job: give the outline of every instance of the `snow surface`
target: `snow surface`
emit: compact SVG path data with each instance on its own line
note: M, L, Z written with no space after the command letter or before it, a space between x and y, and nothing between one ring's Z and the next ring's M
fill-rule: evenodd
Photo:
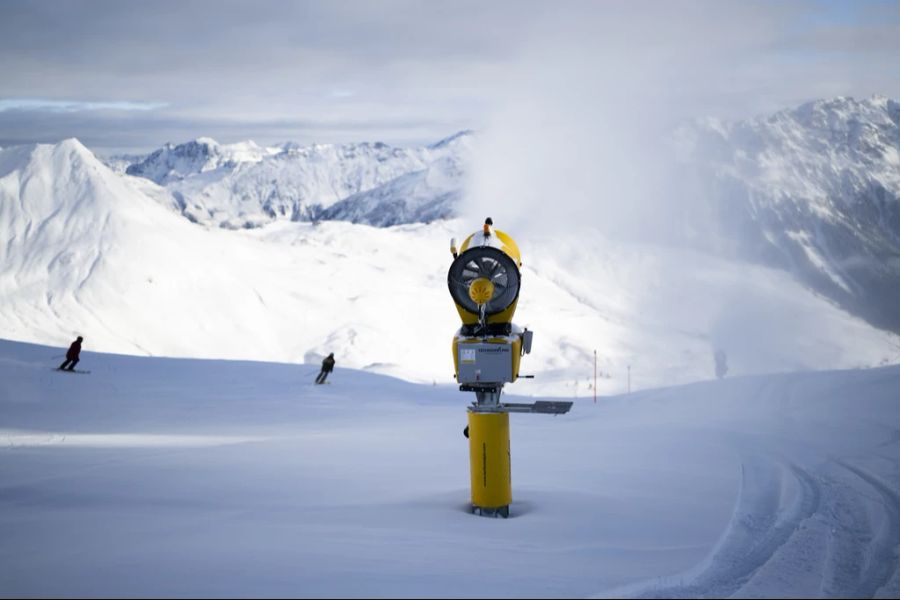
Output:
M0 597L897 597L900 593L900 403L900 367L735 378L590 400L579 397L567 416L513 415L511 419L513 502L509 520L468 515L468 445L461 433L470 396L445 385L418 385L338 365L325 387L312 385L316 365L164 359L82 352L83 375L54 372L66 348L0 341Z
M461 219L383 228L341 222L305 223L279 222L258 229L234 231L192 224L152 196L162 190L149 180L115 174L74 138L57 144L10 148L0 152L0 327L3 338L62 346L83 335L86 350L174 357L221 358L316 364L331 351L342 365L429 383L452 383L451 339L460 323L446 287L450 237L461 240L479 226ZM534 352L523 362L523 371L538 377L516 383L516 394L592 395L594 349L598 352L598 391L609 393L708 379L714 371L713 351L725 350L731 375L810 369L865 367L900 363L900 339L851 316L792 280L787 273L688 250L644 244L611 243L588 228L574 229L568 234L510 231L523 252L523 285L515 323L535 331Z

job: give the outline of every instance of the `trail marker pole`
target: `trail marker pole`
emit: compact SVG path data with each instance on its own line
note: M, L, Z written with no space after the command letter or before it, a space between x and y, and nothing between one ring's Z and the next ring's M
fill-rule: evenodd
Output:
M598 351L594 350L594 388L593 386L594 394L594 398L593 398L595 405L597 400L597 352Z

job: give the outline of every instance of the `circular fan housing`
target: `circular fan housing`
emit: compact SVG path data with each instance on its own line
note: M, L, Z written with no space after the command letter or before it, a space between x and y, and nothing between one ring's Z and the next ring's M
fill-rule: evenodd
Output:
M482 280L486 280L494 287L490 296L485 303L485 314L490 315L500 313L511 305L518 297L520 286L520 274L514 260L499 249L488 246L471 247L458 256L451 265L448 274L448 284L450 293L454 301L465 310L474 314L479 314L479 305L472 297L482 300L487 297L479 293L472 293L473 288L479 292L488 288Z

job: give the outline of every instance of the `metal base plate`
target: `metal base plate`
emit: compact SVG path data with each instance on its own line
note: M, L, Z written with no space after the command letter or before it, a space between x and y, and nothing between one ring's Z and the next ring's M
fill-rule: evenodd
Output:
M509 506L507 505L502 507L492 508L486 508L470 505L471 513L481 516L490 517L495 517L509 518Z

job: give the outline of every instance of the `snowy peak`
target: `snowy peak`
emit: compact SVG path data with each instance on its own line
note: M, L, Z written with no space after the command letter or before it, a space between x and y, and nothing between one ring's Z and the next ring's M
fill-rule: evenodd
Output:
M38 237L46 235L49 246L59 246L61 238L46 233L52 231L65 234L61 237L79 243L84 240L93 238L112 213L128 214L148 208L161 214L166 213L157 203L145 196L132 185L130 180L113 171L78 140L73 138L54 144L41 144L13 147L0 151L0 214L6 227L0 231L0 240L6 239L10 246L34 244Z
M758 120L748 125L759 130L768 129L773 138L780 133L783 139L793 139L801 149L825 153L829 158L840 157L846 160L856 160L869 165L876 165L879 160L889 157L900 143L900 105L884 97L876 97L859 101L852 98L841 97L833 99L810 102L795 109L780 112L765 120L765 125Z
M701 121L680 132L682 140L688 140L688 152L698 161L715 165L722 171L773 197L789 197L816 204L815 208L824 214L830 211L830 205L836 197L846 197L848 181L853 188L875 183L900 192L900 104L881 96L859 101L846 97L815 101L765 117L730 123L713 120Z
M0 236L0 262L5 266L0 276L0 294L14 298L26 295L31 287L43 291L41 297L32 297L31 302L51 304L56 290L68 292L78 289L102 265L105 250L124 231L121 224L128 216L145 207L164 214L166 212L148 199L141 205L137 194L120 175L114 173L76 139L69 139L57 144L13 147L0 152Z
M877 95L870 98L857 101L851 97L838 97L831 99L811 101L791 110L779 112L776 116L789 115L799 123L810 130L818 129L824 131L848 133L850 124L858 123L864 126L881 126L896 127L900 118L900 105L887 97Z
M470 143L474 135L474 130L462 130L435 143L429 146L430 149L435 150Z
M223 162L219 147L215 141L208 138L197 138L199 139L175 146L169 143L162 148L154 152L141 162L126 168L126 174L144 177L162 185L174 180L180 180L192 174L216 168Z
M150 179L161 185L174 181L178 181L194 175L222 168L233 168L243 162L257 162L278 150L262 148L253 142L249 141L226 145L219 144L216 140L208 137L200 137L194 140L176 146L169 143L151 154L146 159L127 168L125 173Z
M10 147L0 152L0 176L6 184L0 194L4 197L15 197L18 201L27 202L28 209L57 212L75 197L83 198L87 201L98 201L110 187L114 188L121 183L117 176L77 139L71 138L55 144L40 144Z
M90 157L95 158L92 152L86 147L76 138L66 138L53 146L54 150L60 152L69 153L74 156L79 156L83 158Z

